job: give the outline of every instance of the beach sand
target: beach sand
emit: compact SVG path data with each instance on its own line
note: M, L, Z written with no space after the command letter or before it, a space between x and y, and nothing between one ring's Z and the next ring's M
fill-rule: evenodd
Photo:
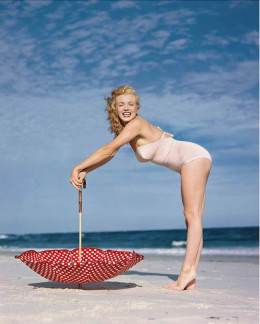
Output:
M254 324L258 322L259 279L258 274L258 257L249 256L245 257L235 256L201 256L198 272L196 290L179 292L160 288L176 279L182 265L183 257L178 256L156 256L146 255L144 260L123 274L107 281L98 283L84 284L82 290L78 289L78 285L72 285L52 282L48 281L37 274L15 257L22 252L1 252L0 259L0 324L19 323L23 324L32 323L71 323L75 324L82 323L140 324L151 323L193 324L230 323Z

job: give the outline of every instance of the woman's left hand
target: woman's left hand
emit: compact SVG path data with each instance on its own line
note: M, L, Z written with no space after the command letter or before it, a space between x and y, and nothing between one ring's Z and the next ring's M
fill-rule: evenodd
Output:
M80 172L79 170L74 168L71 173L70 183L78 190L81 190L81 188L83 181L82 177L79 176L79 172Z

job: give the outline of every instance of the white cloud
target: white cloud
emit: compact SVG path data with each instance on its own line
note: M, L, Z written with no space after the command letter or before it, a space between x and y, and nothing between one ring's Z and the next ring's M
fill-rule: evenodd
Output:
M161 62L163 64L171 64L176 63L176 61L172 59L166 59Z
M203 52L199 52L191 53L186 55L185 58L189 60L194 60L205 61L210 59L217 60L221 58L221 55L216 52L210 51L207 51Z
M71 3L69 2L63 1L62 6L58 6L55 12L50 12L44 15L47 18L51 20L58 20L63 19L66 13L67 9L71 7Z
M242 43L247 44L257 45L258 47L259 43L259 33L255 30L253 31L251 31L245 34L242 39Z
M237 63L236 68L228 68L224 69L223 67L215 65L211 66L211 70L207 72L202 72L198 73L194 72L187 73L183 78L181 83L183 87L191 87L195 91L206 95L210 94L212 96L228 93L235 97L257 86L258 76L256 72L258 69L258 61L245 60Z
M79 2L81 6L89 7L90 6L98 3L99 2L101 1L99 0L89 0L85 1L87 0L81 0L83 1L78 1L78 4Z
M255 0L230 0L232 1L228 1L229 7L231 9L238 7L243 6L251 5L254 1Z
M169 31L163 30L159 30L154 32L150 34L151 40L145 42L144 44L147 46L151 46L156 48L160 48L164 46L165 43L170 36L171 35Z
M37 0L39 1L31 0L24 0L22 3L21 7L19 9L19 15L25 17L33 16L35 13L37 11L44 7L51 5L52 1L53 0Z
M229 44L230 43L230 39L229 41L228 37L220 36L209 34L208 35L204 35L204 37L206 40L202 42L202 44L213 45L219 45L224 46Z
M134 1L119 0L121 1L116 1L112 3L111 8L113 10L117 9L134 8L139 8L139 7L136 1L132 0Z
M196 18L199 14L200 13L193 10L192 10L184 8L178 8L180 9L173 10L169 10L165 12L162 14L162 18L165 24L169 26L184 26L191 25L196 23Z
M151 2L152 6L162 6L166 4L172 4L173 2L173 0L165 0L161 1L157 0L159 1L153 1Z
M187 39L183 38L179 39L178 39L171 42L167 45L166 49L166 53L172 52L176 50L181 50L185 48L188 41Z

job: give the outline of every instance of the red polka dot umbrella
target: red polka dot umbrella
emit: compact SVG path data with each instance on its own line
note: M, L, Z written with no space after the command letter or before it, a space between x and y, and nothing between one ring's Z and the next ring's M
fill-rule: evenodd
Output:
M79 284L104 281L117 276L121 274L142 260L144 257L134 252L130 252L109 250L105 251L95 248L82 248L82 258L80 263L79 260L79 249L69 250L47 250L39 252L32 250L27 251L14 258L18 258L38 274L51 281L66 283L79 283Z
M110 279L119 275L126 271L142 260L144 259L144 257L134 252L109 250L104 251L97 248L89 247L81 248L81 226L82 198L81 191L79 191L79 220L80 225L79 236L79 249L68 250L66 249L48 250L37 252L34 250L29 250L14 258L19 259L37 273L48 280L63 283L76 283L80 284L94 282L98 282ZM86 183L84 182L83 186L85 189Z

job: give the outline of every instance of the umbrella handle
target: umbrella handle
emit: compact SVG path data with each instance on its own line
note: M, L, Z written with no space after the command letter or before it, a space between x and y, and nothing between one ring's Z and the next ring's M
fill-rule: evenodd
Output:
M82 190L79 190L79 262L81 262L81 247L82 243L81 234L81 226L82 210ZM83 183L83 187L85 190L86 186L86 181L84 178Z

